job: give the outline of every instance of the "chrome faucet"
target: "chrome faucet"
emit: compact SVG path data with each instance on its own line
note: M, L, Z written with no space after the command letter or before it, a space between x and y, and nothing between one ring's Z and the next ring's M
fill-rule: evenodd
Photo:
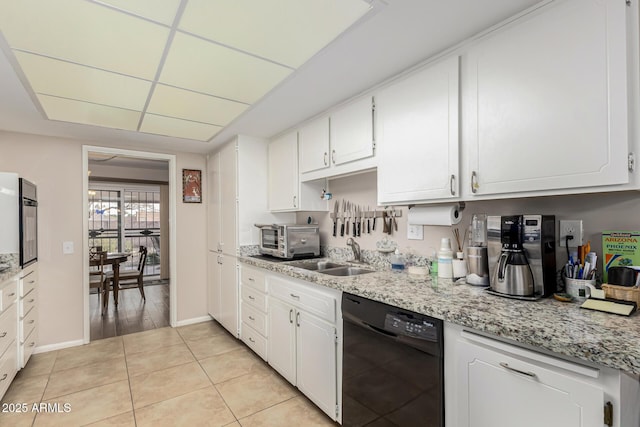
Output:
M350 246L354 254L354 261L358 262L362 262L361 259L361 252L359 244L353 239L353 238L349 237L346 242L347 246Z

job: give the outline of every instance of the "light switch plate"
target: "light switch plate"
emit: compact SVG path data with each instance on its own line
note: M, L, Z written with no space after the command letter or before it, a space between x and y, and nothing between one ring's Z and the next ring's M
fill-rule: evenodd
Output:
M74 243L71 241L64 241L62 247L63 245L63 254L73 254L74 252Z
M424 231L423 225L415 225L409 224L407 227L407 238L410 240L422 240L424 239L424 235L423 231Z

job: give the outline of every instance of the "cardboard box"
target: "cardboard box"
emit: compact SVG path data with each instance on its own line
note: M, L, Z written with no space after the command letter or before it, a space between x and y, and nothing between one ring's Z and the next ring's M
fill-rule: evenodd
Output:
M607 283L607 272L610 267L617 266L640 266L640 231L602 231L603 263L603 283Z

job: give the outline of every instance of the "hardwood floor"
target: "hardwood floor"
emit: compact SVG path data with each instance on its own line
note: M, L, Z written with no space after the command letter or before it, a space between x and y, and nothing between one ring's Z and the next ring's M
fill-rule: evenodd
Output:
M113 294L111 293L107 312L102 316L97 294L90 294L90 341L134 333L169 326L169 283L149 286L145 285L146 302L142 300L140 293L137 289L120 290L118 310L116 310L113 301Z

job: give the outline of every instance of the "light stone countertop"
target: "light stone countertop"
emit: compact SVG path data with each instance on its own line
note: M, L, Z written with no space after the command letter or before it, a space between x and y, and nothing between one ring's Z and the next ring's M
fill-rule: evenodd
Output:
M19 255L16 253L9 254L0 254L0 284L11 278L20 272L19 259Z
M239 256L239 262L353 294L430 316L519 343L565 356L583 360L640 375L640 318L638 314L627 317L578 308L580 303L563 303L549 297L538 301L522 301L487 294L483 288L425 276L412 276L404 272L379 271L372 273L348 277L337 277L293 267L286 262L271 262L249 257Z

